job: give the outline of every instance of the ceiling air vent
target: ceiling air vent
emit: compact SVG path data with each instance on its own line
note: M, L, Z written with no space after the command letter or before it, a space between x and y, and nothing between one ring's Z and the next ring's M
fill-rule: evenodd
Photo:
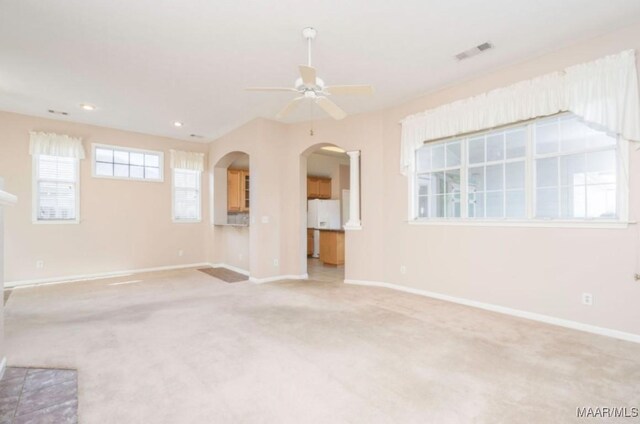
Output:
M49 109L48 112L52 114L62 115L67 116L68 114L68 112L53 110L54 109Z
M493 46L490 42L486 42L467 50L455 55L455 58L459 61L470 58L486 51L493 48Z

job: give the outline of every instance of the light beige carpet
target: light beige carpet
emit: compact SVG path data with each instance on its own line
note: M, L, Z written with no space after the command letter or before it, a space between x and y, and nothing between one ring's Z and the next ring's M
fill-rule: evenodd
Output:
M196 269L14 290L6 305L6 345L9 366L78 368L80 423L470 423L549 423L576 422L576 407L589 406L640 406L640 345L551 326L385 289L351 286L333 282L292 281L258 285L246 282L231 284L216 281Z

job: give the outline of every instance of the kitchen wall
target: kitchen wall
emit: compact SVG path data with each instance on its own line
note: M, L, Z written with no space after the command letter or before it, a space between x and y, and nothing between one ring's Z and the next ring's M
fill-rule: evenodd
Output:
M347 182L349 177L348 178L349 157L345 154L339 156L323 154L317 151L308 156L307 165L307 175L312 176L318 176L331 178L332 188L332 199L341 199L341 190L346 184L348 187L348 182L345 183L344 178L344 174L340 169L346 166L347 170Z
M0 176L4 177L6 190L18 196L20 203L6 210L5 221L6 230L5 281L14 282L166 266L201 263L207 260L205 248L208 215L204 209L202 223L177 224L172 222L171 209L171 172L169 166L169 149L175 149L207 152L209 145L61 121L0 112ZM87 158L81 161L80 174L80 224L32 224L32 158L29 154L29 130L60 133L82 138ZM165 151L164 183L93 178L91 174L91 143L101 143L127 147ZM207 178L203 178L203 205L207 205ZM44 261L44 269L35 269L38 260ZM183 250L183 256L178 256L178 250Z
M297 256L303 249L304 214L301 182L306 173L306 164L300 158L324 144L334 144L346 150L361 150L362 230L346 232L346 279L389 283L425 291L640 335L640 308L636 307L640 286L632 278L638 270L638 226L634 223L623 229L495 227L434 225L420 226L407 224L408 180L399 173L400 121L405 116L583 62L631 48L640 48L640 25L635 25L513 65L427 95L387 110L351 116L341 121L324 120L317 123L314 137L309 137L305 123L287 125L279 146L270 145L271 153L279 148L277 161L264 164L263 172L269 176L270 186L280 197L266 200L280 207L279 229L274 227L272 245L280 244L281 254L279 274L301 274L306 268L304 258ZM634 222L640 210L640 152L630 146L630 217ZM211 145L218 155L235 147L229 141L259 125L254 121ZM594 295L594 306L587 307L580 304L583 291ZM254 150L264 141L260 134L253 134ZM252 258L262 242L251 239ZM407 273L400 273L401 265Z

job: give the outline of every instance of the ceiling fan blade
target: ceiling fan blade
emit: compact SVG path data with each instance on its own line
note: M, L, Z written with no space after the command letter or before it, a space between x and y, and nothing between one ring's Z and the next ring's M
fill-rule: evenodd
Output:
M244 91L257 91L272 92L276 91L277 92L289 92L294 91L292 92L296 92L298 91L294 88L278 87L248 87L244 89L246 90Z
M316 98L316 103L326 112L333 118L337 120L340 120L346 117L346 113L338 106L333 102L325 97L321 96Z
M369 85L338 85L334 86L328 86L324 90L333 95L372 95L374 91L373 87Z
M289 113L295 109L299 102L303 100L305 96L303 96L295 98L288 103L276 116L277 119L282 119L286 117Z
M316 72L315 68L309 66L301 65L299 67L300 74L304 84L309 85L316 85Z

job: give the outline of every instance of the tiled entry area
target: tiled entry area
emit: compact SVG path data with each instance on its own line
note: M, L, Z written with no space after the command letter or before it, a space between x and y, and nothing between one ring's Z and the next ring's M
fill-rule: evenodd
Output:
M344 278L344 265L337 266L327 265L323 264L319 259L313 258L307 258L307 272L309 276L309 280L312 280L324 282L343 282Z
M0 424L38 424L53 423L58 424L77 423L77 370L24 368L7 367L0 383Z

